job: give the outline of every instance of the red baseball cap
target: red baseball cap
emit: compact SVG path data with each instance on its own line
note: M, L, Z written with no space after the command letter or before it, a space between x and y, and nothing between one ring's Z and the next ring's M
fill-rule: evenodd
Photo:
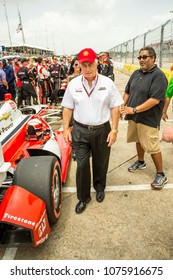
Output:
M82 50L81 50L78 55L79 64L80 63L85 62L89 62L94 63L94 62L97 57L96 53L90 48L86 48Z

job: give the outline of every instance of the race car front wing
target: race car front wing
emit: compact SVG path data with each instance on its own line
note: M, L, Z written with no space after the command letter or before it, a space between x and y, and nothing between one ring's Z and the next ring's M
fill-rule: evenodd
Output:
M14 239L14 234L21 234L21 232L30 232L30 236L31 242L33 242L35 247L39 245L45 241L48 237L50 233L50 228L46 211L46 206L43 200L38 197L34 195L30 192L18 186L11 186L6 192L0 205L0 243L3 244L9 243L9 240L6 240L9 230L11 236L13 236L10 243L14 243L15 237Z

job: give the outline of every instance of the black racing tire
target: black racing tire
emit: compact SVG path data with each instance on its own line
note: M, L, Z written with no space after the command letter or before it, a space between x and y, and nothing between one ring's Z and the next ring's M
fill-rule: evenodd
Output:
M57 221L60 215L62 204L62 189L60 165L58 159L53 156L35 156L33 157L25 158L20 161L14 174L12 185L17 185L27 190L40 198L45 202L48 218L50 224L55 224Z

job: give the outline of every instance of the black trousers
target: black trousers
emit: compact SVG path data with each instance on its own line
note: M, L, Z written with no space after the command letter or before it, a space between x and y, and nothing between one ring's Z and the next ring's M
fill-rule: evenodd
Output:
M72 134L72 145L76 155L77 167L76 176L77 194L77 198L82 201L86 200L90 196L91 180L90 155L92 155L92 166L93 186L96 191L101 191L105 189L106 185L106 176L108 168L110 152L110 147L108 147L108 143L106 141L109 133L111 129L108 121L103 127L93 130L89 130L80 126L75 122L74 123Z
M14 100L15 100L16 95L16 91L15 86L16 85L13 84L9 85L9 87L8 92L11 93L13 101Z
M4 94L8 93L8 92L5 86L4 85L0 85L0 101L3 101L4 99Z
M23 98L25 101L26 105L31 105L31 95L33 98L34 102L32 103L37 104L38 104L37 101L37 97L36 92L33 85L30 83L27 84L22 82L22 92Z

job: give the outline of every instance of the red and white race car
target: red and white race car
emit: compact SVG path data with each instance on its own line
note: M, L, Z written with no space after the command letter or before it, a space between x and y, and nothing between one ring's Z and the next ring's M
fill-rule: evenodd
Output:
M44 120L43 116L48 108L39 106L29 108L28 111L36 114L23 114L12 100L8 100L0 105L0 140L1 144L0 151L0 244L27 242L33 242L36 247L46 240L50 233L50 225L56 223L60 215L62 200L62 184L66 179L71 153L71 145L64 142L62 131L53 132L49 124Z

